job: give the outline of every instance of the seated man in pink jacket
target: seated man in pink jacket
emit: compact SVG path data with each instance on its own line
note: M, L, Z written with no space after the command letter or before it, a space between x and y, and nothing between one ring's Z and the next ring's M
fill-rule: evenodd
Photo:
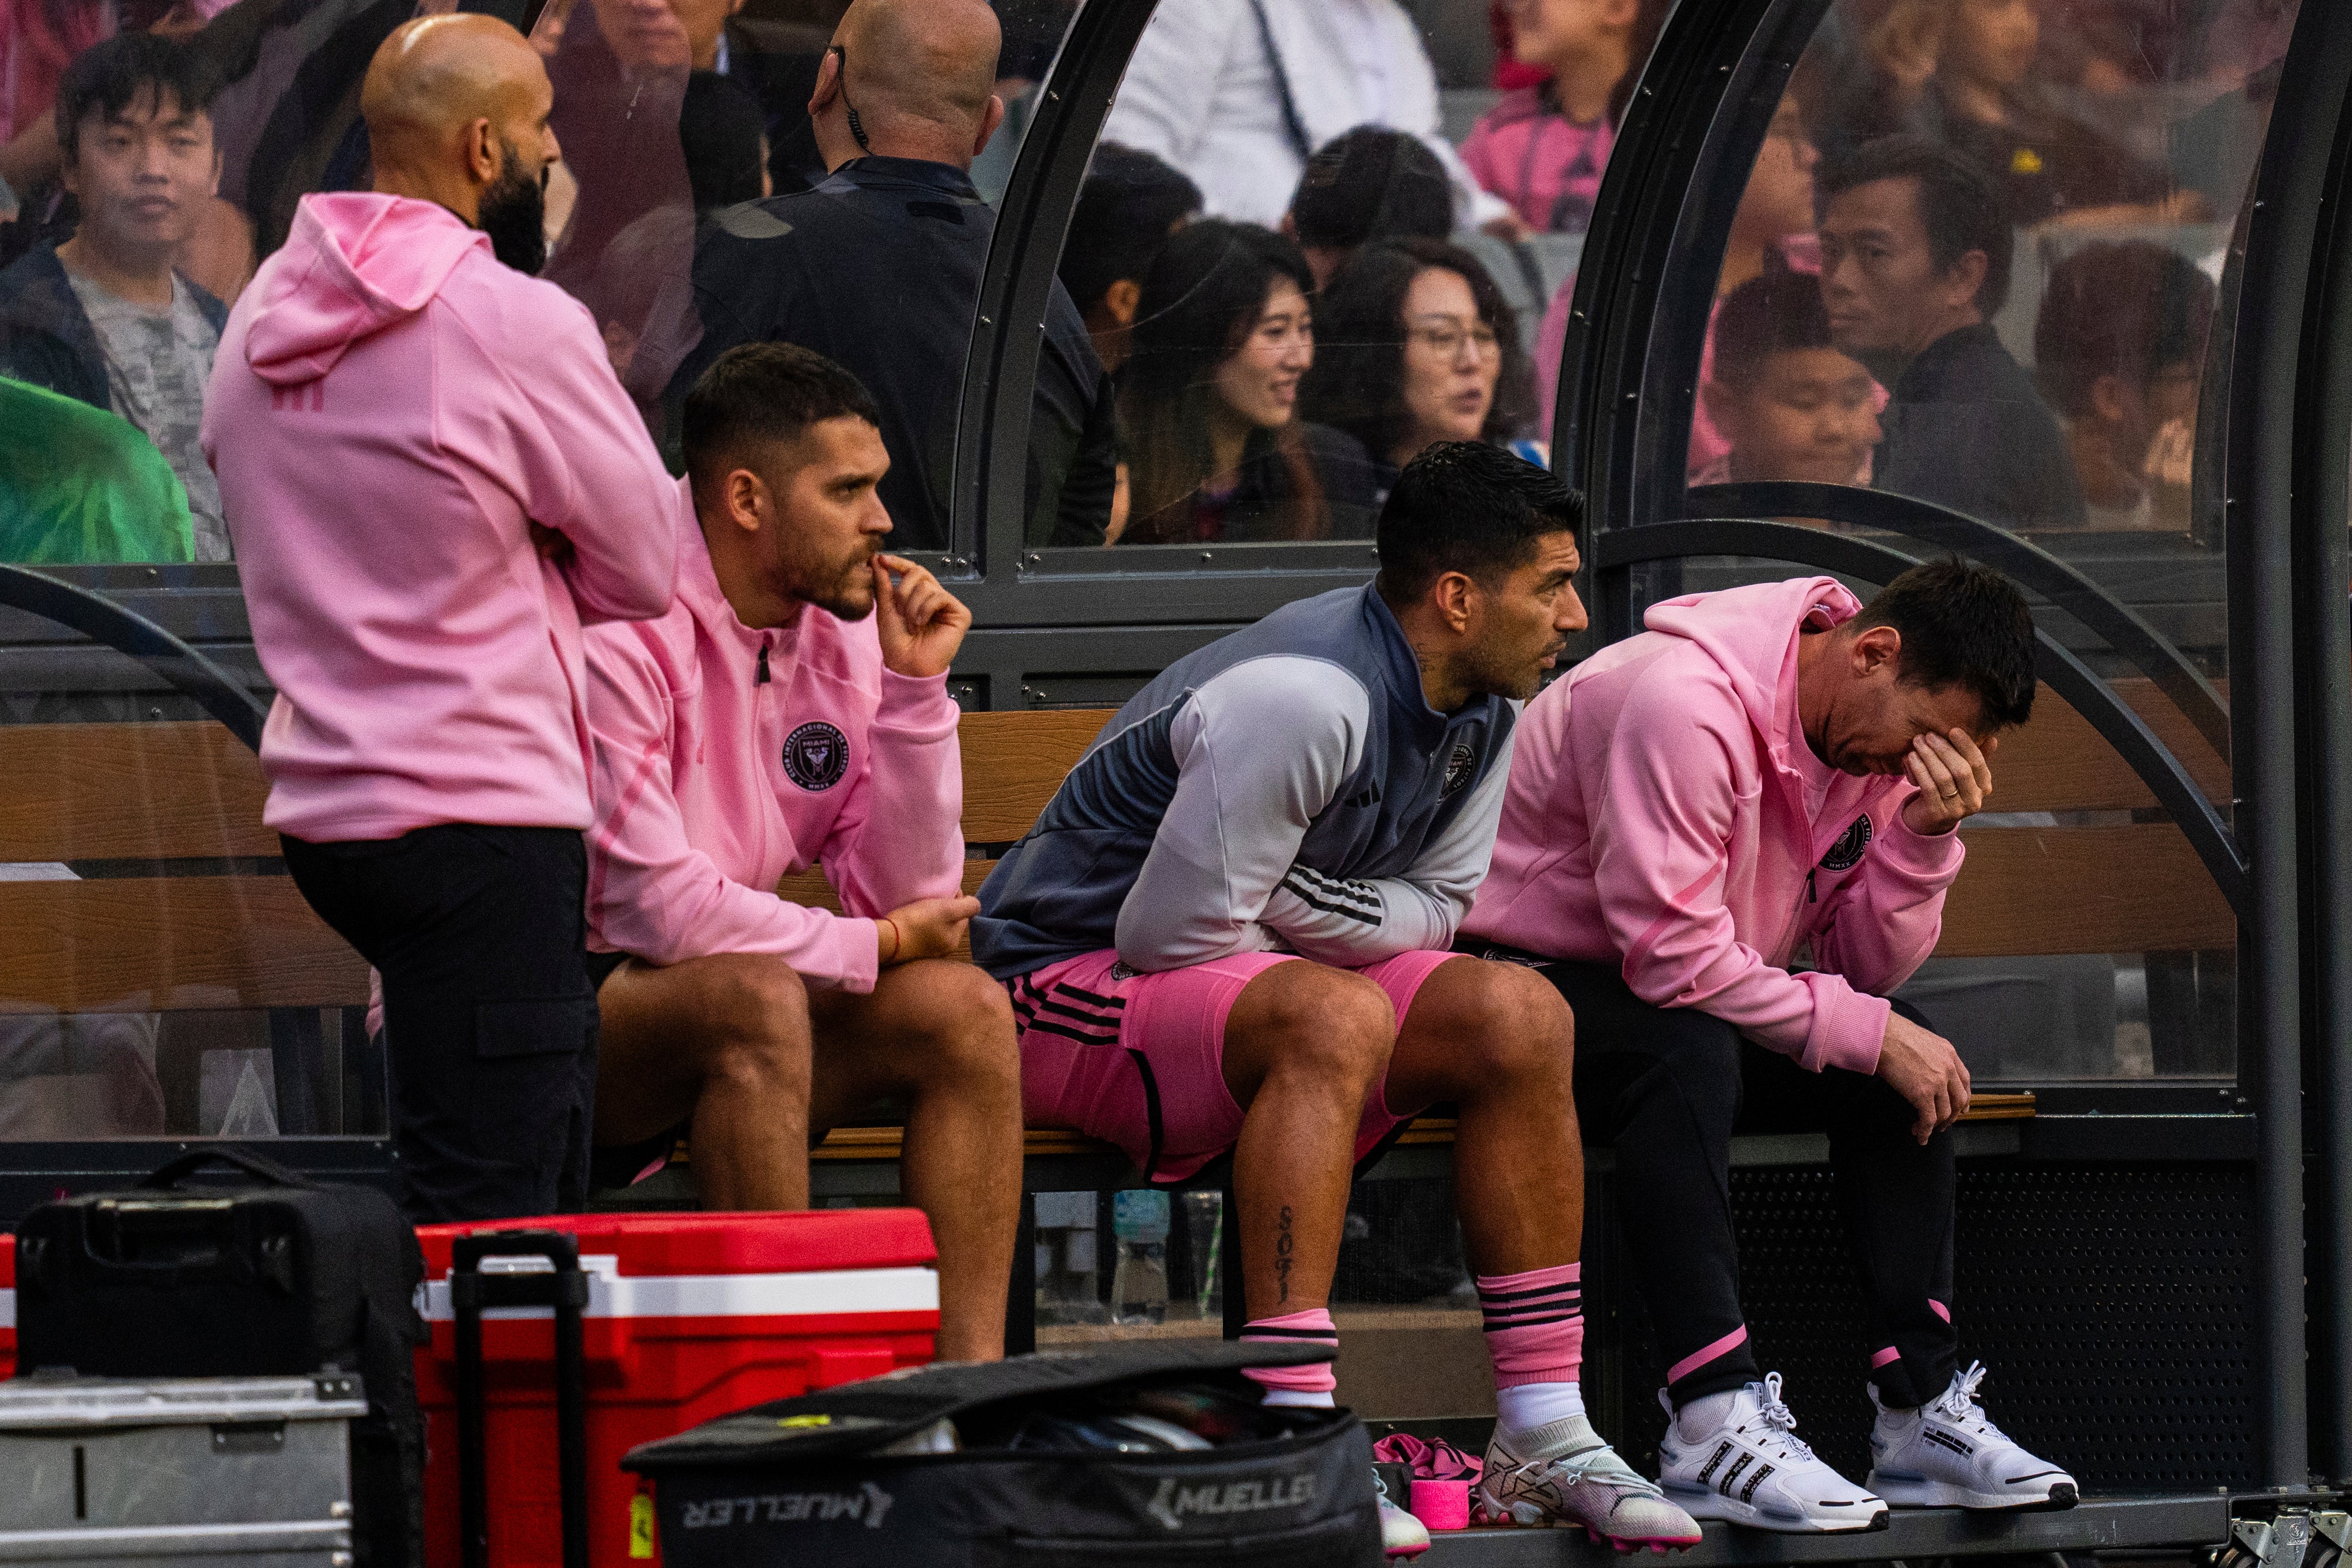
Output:
M547 124L553 96L539 57L510 26L484 16L441 16L404 25L378 49L361 94L373 153L374 190L305 196L286 245L266 262L227 320L205 397L201 442L217 475L260 661L277 693L259 755L271 786L265 811L304 898L379 971L394 1092L399 1197L418 1222L517 1218L578 1207L585 1196L597 1019L581 949L590 797L580 630L585 621L659 616L670 604L675 556L661 517L675 491L583 307L541 279L541 192L559 150Z
M1998 573L1952 559L1907 570L1864 608L1832 578L1801 579L1671 600L1648 611L1646 632L1604 649L1531 703L1524 715L1491 872L1465 925L1466 950L1539 966L1577 1015L1575 1089L1583 1127L1615 1145L1632 1266L1668 1361L1662 1485L1695 1516L1792 1532L1867 1530L1885 1524L1887 1503L2006 1510L2072 1507L2074 1480L2001 1436L1974 1400L1981 1367L1959 1374L1951 1311L1955 1178L1950 1125L1969 1103L1969 1074L1955 1051L1908 1008L1886 999L1937 945L1943 900L1964 852L1954 830L1990 796L1996 732L2026 720L2035 688L2032 622L2023 597ZM1795 1437L1777 1373L1760 1377L1741 1312L1727 1184L1734 1131L1825 1133L1868 1296L1874 1464L1867 1490L1840 1477Z
M984 972L953 956L978 901L964 896L958 714L945 678L972 617L927 570L880 550L892 525L876 490L887 464L876 402L850 371L805 348L768 342L728 350L702 375L683 404L686 477L659 518L677 552L677 602L661 620L594 629L587 651L597 820L590 836L589 946L604 1023L596 1122L599 1163L624 1181L665 1155L682 1122L690 1125L695 1180L705 1206L724 1210L806 1207L809 1149L830 1127L890 1103L907 1105L904 1193L929 1216L940 1253L942 1358L976 1361L1000 1356L1023 1159L1019 1061L1010 999ZM819 862L845 913L803 906L777 896L779 878Z

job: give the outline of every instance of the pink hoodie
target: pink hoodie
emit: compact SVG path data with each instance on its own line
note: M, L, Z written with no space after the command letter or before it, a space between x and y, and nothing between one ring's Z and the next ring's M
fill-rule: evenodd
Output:
M719 587L684 482L670 503L676 531L677 602L661 620L592 629L587 640L597 820L590 834L588 915L592 949L626 952L660 966L719 953L778 954L812 984L870 992L878 964L875 918L914 899L958 895L964 855L957 708L942 677L908 678L885 668L873 617L849 623L810 605L785 629L752 631L741 624ZM819 862L848 915L800 906L776 895L779 879Z
M264 821L306 841L383 839L446 822L584 829L592 820L580 637L583 620L659 616L670 603L674 558L667 518L674 490L640 418L614 378L588 311L561 290L497 262L488 238L436 204L364 192L304 196L286 245L264 264L229 317L205 402L202 442L219 478L259 658L278 693L259 755L272 784ZM530 520L564 535L572 559L559 570L533 548Z
M1916 969L1938 940L1943 896L1963 859L1958 835L1917 836L1900 816L1915 788L1903 777L1853 778L1822 764L1803 740L1797 705L1797 640L1802 626L1834 627L1860 612L1856 599L1826 576L1667 600L1647 612L1647 632L1602 650L1528 705L1520 722L1496 852L1465 933L1547 956L1621 965L1628 987L1652 1006L1699 1008L1810 1067L1874 1071L1890 1008L1883 998ZM1790 956L1809 941L1815 970L1790 974Z

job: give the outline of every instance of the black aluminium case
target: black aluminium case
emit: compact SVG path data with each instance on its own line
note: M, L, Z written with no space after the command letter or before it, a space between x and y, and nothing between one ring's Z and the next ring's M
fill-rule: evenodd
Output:
M66 1366L83 1375L125 1378L242 1377L338 1371L360 1374L371 1408L350 1427L356 1568L422 1568L423 1424L415 1396L414 1353L426 1332L415 1305L424 1267L415 1231L386 1196L371 1188L314 1183L244 1147L222 1145L188 1154L160 1167L133 1190L84 1195L36 1207L19 1226L16 1250L19 1375ZM246 1185L182 1185L205 1166L227 1166Z
M1127 1568L1373 1568L1383 1563L1368 1434L1349 1411L1289 1411L1302 1427L1286 1437L1233 1444L1207 1450L1146 1454L997 1449L892 1457L873 1452L946 1418L973 1425L1056 1398L1156 1384L1217 1383L1255 1396L1240 1367L1302 1364L1329 1353L1291 1344L1135 1344L1093 1353L1045 1353L992 1364L939 1364L756 1407L631 1451L623 1466L656 1480L661 1553L670 1568L779 1568L821 1562L832 1568L922 1563L928 1568L1012 1568L1017 1564L1106 1564Z

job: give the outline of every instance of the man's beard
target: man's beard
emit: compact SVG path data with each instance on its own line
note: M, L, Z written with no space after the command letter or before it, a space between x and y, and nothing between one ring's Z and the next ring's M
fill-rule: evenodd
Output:
M526 173L519 149L502 141L503 166L498 177L483 192L478 207L477 226L490 238L497 260L514 269L535 277L546 262L544 172Z

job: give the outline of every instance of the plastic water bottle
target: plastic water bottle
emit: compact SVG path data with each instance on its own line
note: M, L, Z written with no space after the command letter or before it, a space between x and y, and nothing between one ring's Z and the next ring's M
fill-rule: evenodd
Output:
M1112 1322L1120 1325L1156 1325L1164 1322L1169 1299L1165 1253L1171 1221L1170 1199L1165 1192L1132 1189L1113 1195L1113 1226L1118 1249L1113 1279Z

